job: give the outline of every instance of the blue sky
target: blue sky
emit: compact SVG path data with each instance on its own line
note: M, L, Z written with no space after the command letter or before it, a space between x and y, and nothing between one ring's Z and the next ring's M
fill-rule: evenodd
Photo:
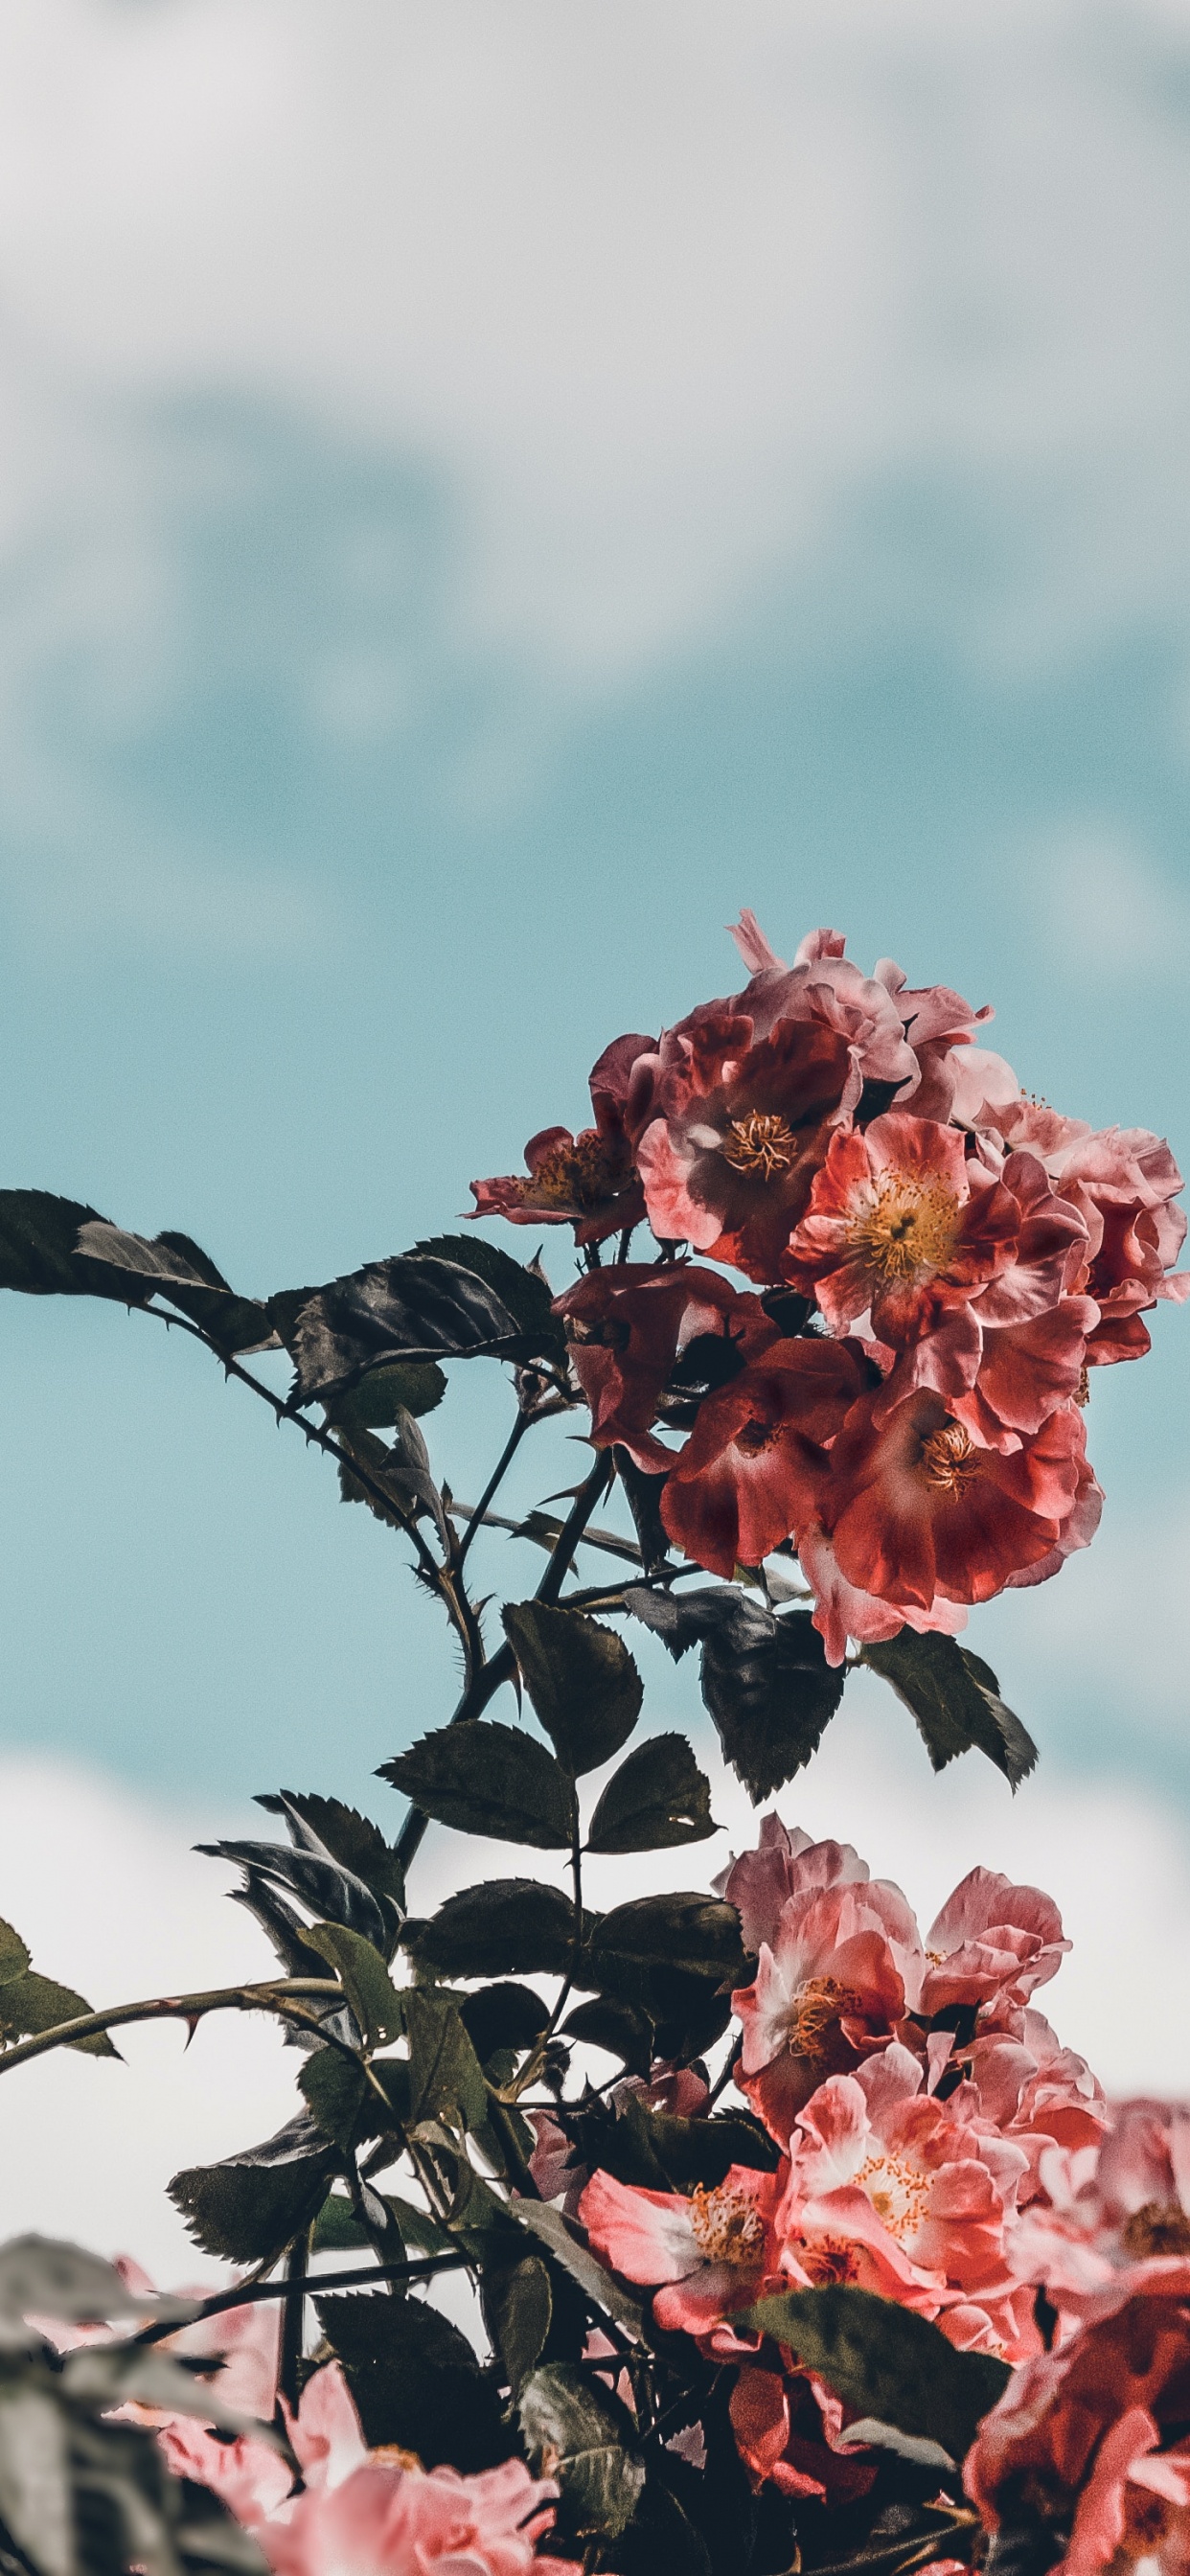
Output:
M722 926L748 901L785 952L817 921L998 1008L996 1039L1030 1087L1092 1121L1153 1124L1190 1154L1182 1001L1190 968L1190 540L1185 501L1188 33L1181 11L1152 6L809 8L586 10L386 7L59 0L10 20L0 240L10 491L0 557L0 889L7 1178L75 1193L136 1228L184 1225L250 1290L327 1277L454 1222L473 1174L515 1166L526 1133L582 1114L586 1067L609 1035L666 1020L734 979ZM96 1760L141 1786L237 1796L286 1776L362 1791L374 1761L442 1704L450 1669L379 1531L337 1505L329 1476L178 1340L113 1311L7 1301L3 1312L5 1739ZM1190 1797L1176 1614L1189 1519L1185 1321L1162 1314L1150 1363L1097 1380L1090 1429L1110 1508L1094 1557L1044 1593L982 1613L973 1631L1056 1762ZM500 1421L501 1393L466 1382L441 1419L443 1464L464 1491Z

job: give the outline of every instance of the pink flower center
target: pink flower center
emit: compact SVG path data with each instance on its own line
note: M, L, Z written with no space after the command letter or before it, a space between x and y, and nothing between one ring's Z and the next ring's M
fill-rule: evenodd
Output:
M927 1481L941 1492L960 1498L981 1469L981 1457L964 1426L956 1422L949 1422L937 1429L923 1444L920 1463Z
M925 1272L945 1271L955 1251L961 1216L960 1203L948 1185L938 1178L922 1179L910 1173L892 1172L883 1175L870 1202L854 1220L848 1236L851 1244L884 1281L907 1280Z
M855 2185L864 2191L877 2215L888 2230L900 2241L915 2234L924 2216L930 2189L929 2178L905 2160L891 2155L869 2157L854 2176Z
M790 1168L798 1154L797 1140L784 1118L777 1114L752 1111L745 1118L732 1121L721 1147L723 1157L736 1169L750 1176L758 1176L765 1182Z
M1124 2251L1135 2259L1190 2254L1190 2219L1179 2203L1162 2204L1149 2201L1130 2214L1122 2231L1121 2241Z
M786 2044L792 2054L824 2068L833 2057L845 2064L849 2055L837 2026L843 2014L858 2014L862 2008L862 1998L832 1977L809 1980L798 1989L793 1999L785 2027Z
M723 2186L711 2189L696 2185L689 2204L691 2226L698 2246L706 2262L742 2267L753 2265L760 2259L764 2241L764 2222L749 2195Z
M544 1208L551 1206L597 1209L623 1189L627 1173L623 1149L594 1132L566 1144L555 1145L542 1159L525 1188L526 1203Z
M814 2240L807 2240L797 2248L798 2263L812 2284L819 2286L854 2282L858 2269L855 2248L844 2239L824 2235Z

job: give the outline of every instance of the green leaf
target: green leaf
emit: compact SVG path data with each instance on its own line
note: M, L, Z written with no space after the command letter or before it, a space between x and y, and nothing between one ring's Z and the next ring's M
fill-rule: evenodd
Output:
M624 1597L629 1610L662 1637L675 1659L701 1640L701 1693L716 1725L725 1756L756 1803L787 1782L810 1758L841 1701L847 1671L826 1665L824 1645L807 1611L778 1616L734 1586L725 1585L676 1595L634 1586Z
M382 2107L367 2080L362 2064L330 2046L316 2047L305 2060L298 2075L299 2088L322 2135L345 2152L382 2133L386 2125Z
M710 1812L710 1785L686 1739L677 1733L660 1736L634 1749L604 1789L589 1827L586 1847L591 1853L611 1854L671 1847L706 1840L719 1830Z
M75 1991L29 1970L0 1984L0 2033L11 2039L45 2032L73 2019L88 2015L93 2009L86 1999ZM66 2044L81 2052L114 2059L119 2053L106 2033L100 2032Z
M908 2434L937 2442L959 2464L973 2441L979 2421L999 2399L1011 2376L1010 2367L990 2354L958 2351L938 2328L920 2315L868 2291L847 2285L787 2293L759 2301L748 2317L757 2328L793 2350L803 2364L816 2371L850 2408Z
M144 1305L157 1294L186 1314L228 1354L274 1347L277 1341L266 1307L258 1301L239 1297L201 1248L186 1235L174 1232L161 1234L151 1241L95 1218L80 1225L76 1246L76 1265L83 1283L94 1292L116 1297L130 1305Z
M614 1756L631 1735L642 1706L643 1686L636 1663L618 1635L581 1613L532 1601L505 1606L503 1623L533 1707L571 1776L581 1776Z
M438 2117L460 2128L479 2128L488 2116L488 2094L481 2069L455 2000L431 1989L411 1987L404 2001L409 2045L410 2093L410 2126Z
M495 2465L512 2448L502 2426L495 2384L481 2375L477 2359L465 2337L440 2313L418 2299L364 2294L314 2298L323 2333L344 2368L369 2449L391 2444L416 2453L427 2469L446 2463L467 2475Z
M328 2195L316 2219L312 2241L312 2252L336 2253L367 2249L369 2242L367 2234L356 2215L350 2199L345 2193L332 2190Z
M337 1972L368 2049L395 2043L403 2032L402 1999L395 1988L383 1958L366 1938L340 1925L319 1922L307 1928L306 1940Z
M304 1838L311 1852L321 1852L390 1906L403 1909L405 1900L404 1873L395 1850L389 1845L379 1827L370 1819L339 1800L306 1793L282 1792L258 1795L255 1802L267 1812L283 1816L294 1839Z
M431 1920L406 1923L403 1939L412 1956L449 1975L475 1976L537 1973L564 1974L571 1959L576 1918L572 1901L561 1890L530 1879L491 1880L463 1890L448 1899Z
M49 2390L17 2380L0 2387L0 2515L7 2530L40 2576L75 2576L76 2562L66 2415Z
M0 1287L33 1294L87 1294L88 1284L74 1262L74 1252L80 1227L90 1222L104 1222L92 1207L37 1190L0 1190Z
M535 2255L529 2253L507 2268L493 2266L484 2275L482 2291L484 2317L492 2343L502 2362L507 2383L514 2397L541 2355L552 2321L553 2303L547 2266Z
M918 1635L906 1627L895 1638L861 1648L861 1660L888 1680L915 1719L936 1772L968 1749L978 1748L999 1768L1014 1789L1032 1770L1037 1760L1036 1747L1017 1717L1000 1698L997 1678L986 1662L948 1636L936 1633Z
M382 1775L438 1821L462 1830L545 1849L568 1849L575 1830L574 1791L559 1763L541 1745L519 1730L491 1720L438 1730L379 1768Z
M481 2066L498 2051L517 2053L529 2049L549 2023L549 2007L535 1991L519 1983L505 1981L486 1986L460 2000L459 2011Z
M562 2212L549 2204L524 2198L514 2204L515 2218L538 2240L587 2297L639 2340L644 2336L644 2312L640 2301L602 2264Z
M26 1945L14 1928L5 1921L0 1920L0 1987L21 1976L29 1969L31 1955Z
M740 1982L746 1963L736 1908L700 1892L678 1892L632 1900L605 1915L586 1949L593 1984L647 2004L653 1971L705 1979L717 1986L727 1980Z
M716 2114L706 2118L687 2118L652 2110L637 2098L627 2097L620 2116L646 2138L666 2179L679 2189L701 2185L710 2189L722 2183L733 2164L764 2171L775 2171L780 2160L779 2151L761 2124L742 2114Z
M314 2220L323 2203L338 2159L305 2109L272 2138L218 2164L182 2170L168 2184L169 2195L186 2220L197 2245L211 2256L238 2263L273 2261Z
M565 1333L561 1318L553 1313L553 1291L537 1266L522 1264L500 1246L477 1234L462 1235L450 1235L419 1242L412 1248L412 1257L445 1261L469 1272L497 1294L526 1337L534 1341L538 1356L565 1356Z
M609 1997L597 1996L576 2006L562 2025L563 2035L572 2037L583 2043L599 2047L619 2057L629 2073L648 2076L654 2052L652 2021L637 2006Z
M572 2365L551 2362L534 2372L521 2391L518 2410L526 2445L539 2471L544 2464L559 2479L565 2523L581 2538L596 2535L615 2541L630 2522L644 2483L645 2472L630 2414L621 2402Z
M435 1362L394 1362L371 1371L329 1411L332 1424L353 1433L394 1427L402 1411L417 1418L437 1408L446 1393L447 1380L443 1371Z

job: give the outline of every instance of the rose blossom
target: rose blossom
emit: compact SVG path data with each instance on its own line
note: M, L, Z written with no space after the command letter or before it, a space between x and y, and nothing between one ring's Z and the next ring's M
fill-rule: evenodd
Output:
M692 1560L727 1578L737 1563L756 1567L815 1511L816 1488L827 1468L824 1444L835 1437L863 1386L862 1357L852 1346L813 1339L775 1340L725 1385L703 1397L691 1435L672 1463L659 1508L666 1533Z
M836 1134L813 1183L806 1215L793 1233L783 1266L794 1287L815 1296L833 1333L842 1333L870 1311L875 1338L894 1348L920 1341L1010 1265L1016 1251L1022 1216L1015 1197L978 1158L968 1156L961 1132L900 1111L875 1118L866 1129Z
M935 1631L957 1636L967 1625L967 1609L938 1595L927 1610L912 1604L894 1606L848 1582L840 1569L833 1544L819 1523L801 1528L797 1540L799 1562L816 1599L811 1622L823 1638L826 1662L836 1668L844 1662L850 1641L879 1642L895 1637L907 1625L919 1633Z
M791 1896L782 1906L772 1942L761 1942L754 1984L733 1994L732 2007L743 2028L742 2051L736 2078L780 2146L786 2147L795 2117L826 2075L855 2069L864 2056L887 2041L905 2009L906 1975L912 1984L920 1968L920 1937L910 1907L890 1882L839 1882Z
M733 2164L720 2186L695 2188L689 2196L624 2184L603 2170L595 2172L582 2197L578 2213L596 2251L612 2270L654 2289L653 2310L658 2326L667 2331L683 2331L705 2341L708 2349L736 2350L738 2342L727 2323L733 2310L749 2308L761 2294L766 2279L779 2286L779 2265L772 2220L781 2197L783 2176Z
M366 2576L429 2576L436 2566L447 2576L528 2576L537 2569L554 2570L554 2576L581 2576L577 2563L537 2557L536 2542L553 2524L554 2479L533 2479L522 2461L511 2458L495 2468L467 2478L444 2466L429 2473L374 2452L336 2488L307 2488L283 2519L273 2518L254 2526L252 2532L276 2576Z
M940 1911L925 1938L926 1966L917 2007L926 2018L958 2006L1022 2005L1038 1985L1052 1979L1071 1945L1063 1934L1060 1914L1052 1899L1035 1887L1015 1885L1001 1874L977 1867L959 1884Z
M980 1444L940 1397L921 1391L900 1403L884 1422L877 1419L878 1398L864 1397L855 1405L832 1450L830 1482L823 1489L822 1513L842 1575L858 1589L906 1606L930 1610L937 1595L969 1603L991 1598L1013 1576L1055 1554L1078 1491L1085 1437L1077 1407L1060 1408L1026 1446L1007 1454Z
M589 1079L596 1124L577 1135L562 1127L550 1127L534 1135L525 1147L527 1174L499 1176L471 1183L476 1219L496 1214L515 1224L574 1223L576 1244L594 1243L643 1219L644 1202L625 1125L625 1114L634 1063L654 1048L654 1039L629 1034L613 1042L598 1059Z
M1087 1357L1091 1365L1143 1356L1151 1342L1140 1317L1160 1299L1185 1300L1190 1294L1190 1273L1168 1275L1186 1237L1186 1216L1171 1203L1182 1186L1182 1176L1166 1142L1143 1129L1092 1131L1085 1122L1069 1119L1045 1107L1024 1101L995 1113L988 1132L1010 1150L1023 1148L1042 1162L1053 1186L1081 1212L1088 1229L1088 1254L1080 1275L1068 1283L1089 1295L1100 1307L1100 1321L1090 1336Z
M779 2371L758 2363L745 2363L740 2369L730 2397L730 2418L737 2449L755 2489L770 2481L785 2495L817 2500L833 2506L850 2502L869 2491L878 2470L868 2453L839 2447L845 2409L816 2376L796 2368Z
M745 1353L778 1340L779 1330L754 1294L739 1291L720 1275L696 1264L625 1264L589 1273L554 1302L564 1321L572 1367L591 1409L591 1436L595 1446L625 1445L647 1471L665 1472L673 1458L649 1433L672 1375L683 1366L702 1383L731 1378L742 1366Z

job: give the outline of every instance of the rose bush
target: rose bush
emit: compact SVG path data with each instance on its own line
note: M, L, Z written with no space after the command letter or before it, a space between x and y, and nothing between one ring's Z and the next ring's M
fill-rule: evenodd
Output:
M978 1039L990 1013L883 960L868 976L823 929L784 965L749 912L735 932L748 980L660 1033L612 1039L590 1074L591 1126L540 1130L521 1173L473 1182L476 1216L572 1230L579 1274L568 1282L474 1230L438 1237L319 1286L242 1296L188 1235L133 1235L85 1205L36 1191L0 1191L0 1286L113 1300L186 1334L336 1468L342 1496L394 1532L448 1622L463 1670L453 1716L380 1765L405 1806L394 1834L334 1796L280 1789L261 1798L269 1831L212 1846L277 1956L270 1978L94 2011L0 1924L0 2075L61 2046L109 2056L123 2023L228 2010L271 2014L294 2044L295 2108L275 2137L174 2176L170 2195L225 2287L163 2300L140 2272L35 2239L0 2246L0 2562L14 2576L178 2576L205 2568L299 2576L519 2576L531 2566L683 2576L901 2576L1186 2564L1190 2529L1190 2113L1160 2100L1115 2105L1039 2008L1069 1946L1050 1896L977 1867L922 1930L908 1897L844 1842L814 1839L775 1809L711 1884L650 1893L638 1857L713 1837L710 1782L681 1733L638 1733L645 1685L627 1638L651 1630L677 1660L698 1649L701 1692L725 1759L759 1806L803 1769L861 1665L911 1710L934 1768L977 1748L1016 1786L1036 1758L988 1663L959 1640L971 1606L1050 1577L1093 1537L1103 1499L1086 1453L1092 1371L1145 1353L1154 1305L1190 1293L1173 1156L1147 1131L1090 1128L1035 1102ZM503 1452L473 1505L434 1470L425 1428L455 1367L486 1357L507 1367L515 1409ZM428 1913L417 1862L430 1823L513 1847L509 1876L468 1878ZM555 1424L587 1448L580 1482L509 1513L496 1508L530 1438L557 1460ZM496 1608L473 1575L489 1529L536 1553L537 1588ZM617 1902L594 1903L591 1868L629 1861Z

